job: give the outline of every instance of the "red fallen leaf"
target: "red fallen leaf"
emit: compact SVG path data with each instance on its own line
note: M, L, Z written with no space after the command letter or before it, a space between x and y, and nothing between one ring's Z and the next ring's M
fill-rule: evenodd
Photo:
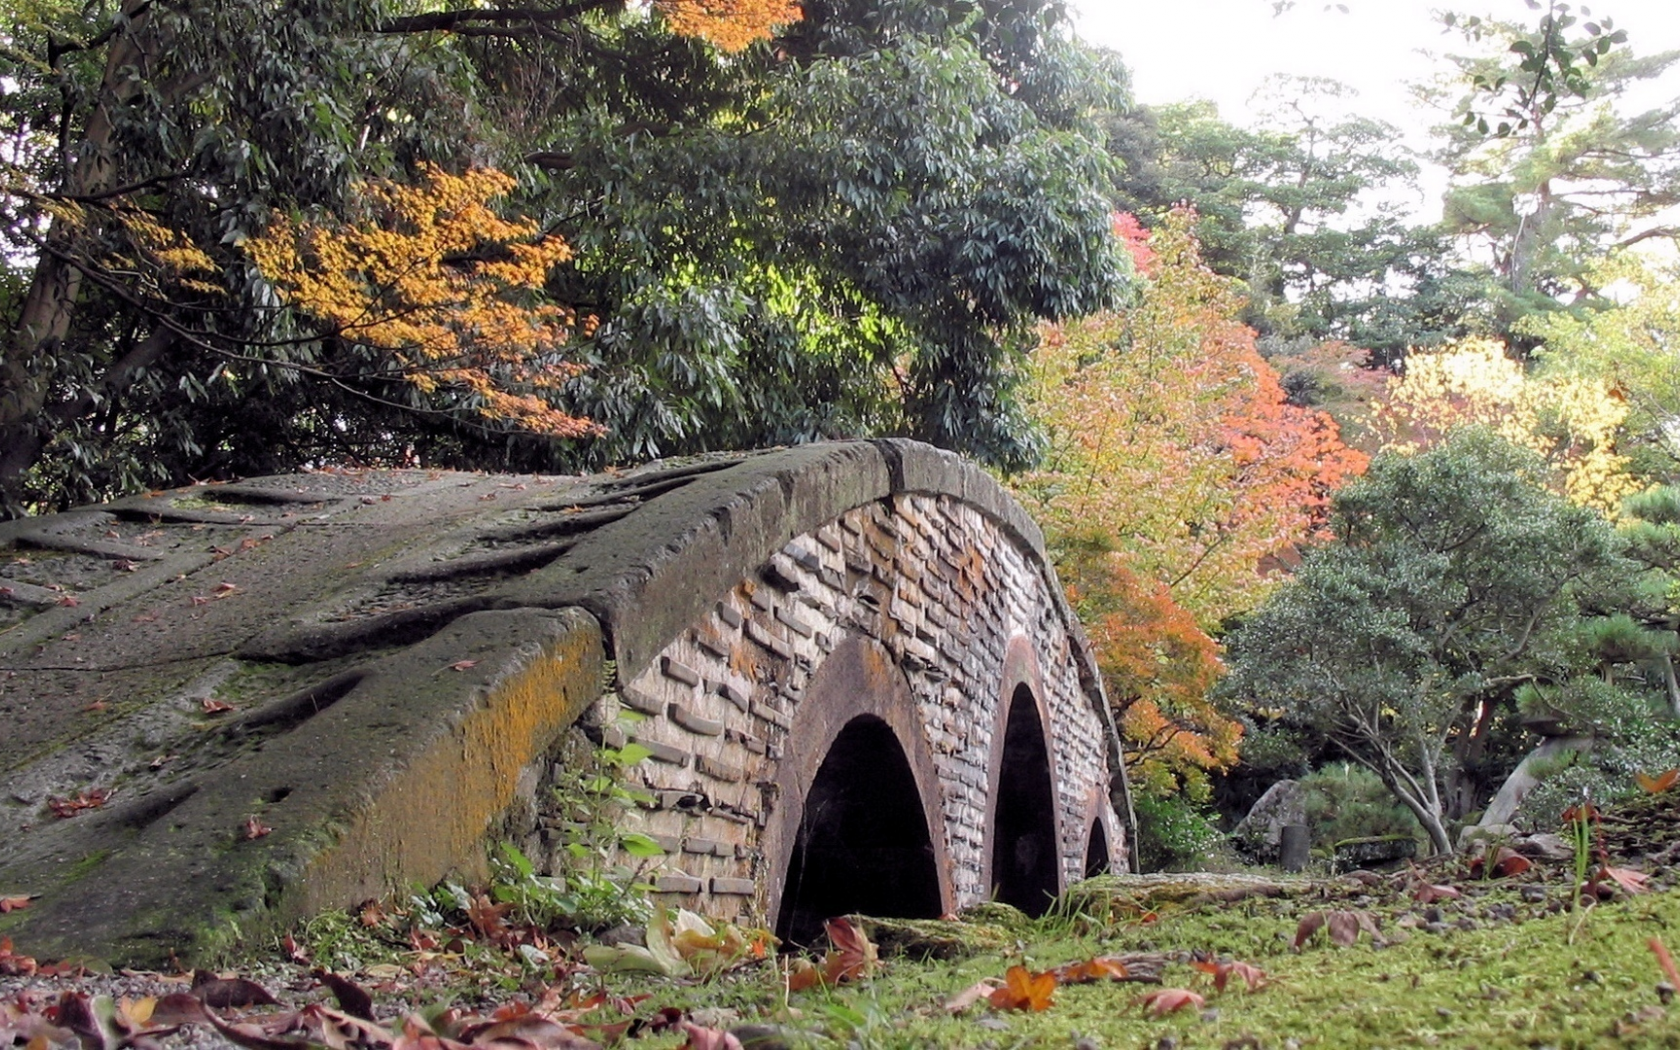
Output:
M57 601L56 605L67 607L78 607L81 603L80 599L72 595L64 595Z
M101 807L109 801L113 794L110 790L102 788L90 788L82 791L79 795L68 798L49 798L48 803L49 810L60 819L66 819L75 816L83 810Z
M680 1026L688 1040L677 1050L743 1050L742 1042L730 1033L712 1028L705 1028L684 1020Z
M24 895L0 896L0 914L21 910L28 907L30 903L39 894L31 895Z
M1162 1016L1188 1006L1200 1008L1206 1004L1204 998L1198 994L1186 989L1165 988L1153 990L1137 998L1134 1002L1149 1010L1156 1016Z
M98 700L84 706L82 710L88 712L100 712L106 710L109 706L107 702L103 700Z
M205 714L214 715L236 710L235 706L223 700L207 697L202 700L202 709Z
M1462 898L1462 892L1453 886L1419 883L1413 891L1412 895L1414 900L1423 904L1432 904L1441 900Z
M225 597L242 590L237 585L227 581L221 581L214 589L218 596Z
M1233 974L1244 981L1250 991L1256 990L1268 983L1264 972L1251 964L1237 961L1200 960L1192 962L1193 968L1212 975L1216 990L1223 993L1230 978Z
M279 1005L278 1001L262 986L243 978L222 978L210 971L198 970L193 973L192 994L206 1006L215 1009L242 1008L257 1005Z
M1650 794L1658 794L1668 790L1680 779L1680 768L1672 768L1655 777L1649 776L1642 772L1635 772L1635 780L1642 789Z
M494 904L487 895L479 894L466 911L470 923L484 939L495 941L505 938L508 932L505 916L513 908L511 903ZM367 910L364 908L363 923L370 925L367 920Z
M1492 872L1489 877L1504 878L1521 874L1532 868L1532 862L1521 854L1506 846L1501 846L1494 850L1491 866L1484 855L1472 859L1469 866L1471 878L1482 878L1484 871Z
M994 1009L1039 1012L1050 1007L1057 980L1055 973L1049 971L1033 974L1021 966L1015 965L1006 970L1004 986L991 992L987 999Z
M209 596L199 595L191 596L191 605L198 606L206 605L212 600Z
M789 993L801 991L821 985L823 981L822 973L811 960L804 958L794 958L783 975L784 985Z
M472 659L463 659L450 665L451 669L457 671L464 671L470 669L476 665L479 661Z
M0 937L0 975L13 976L28 976L37 972L38 964L32 956L15 954L11 937Z
M1105 980L1124 980L1131 975L1121 960L1110 957L1095 957L1088 960L1065 965L1052 971L1060 983L1067 984L1089 983Z
M825 921L825 928L832 947L822 968L826 983L833 984L870 976L877 970L879 965L876 947L861 930L844 917Z
M243 837L247 840L254 840L266 836L272 832L272 827L265 825L255 816L249 816L244 824Z

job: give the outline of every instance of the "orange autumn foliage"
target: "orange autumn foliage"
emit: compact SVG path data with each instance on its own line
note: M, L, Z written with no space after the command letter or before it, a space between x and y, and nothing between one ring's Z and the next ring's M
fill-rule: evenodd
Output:
M655 5L675 33L707 39L722 50L736 52L759 40L768 39L776 28L798 21L803 16L800 6L787 0L656 0Z
M1366 467L1365 455L1344 445L1329 415L1289 404L1276 371L1258 354L1253 331L1237 321L1244 302L1228 282L1202 264L1191 213L1182 209L1146 237L1136 222L1117 216L1114 228L1147 278L1137 304L1123 312L1045 328L1035 363L1033 408L1052 440L1042 469L1017 478L1016 492L1043 522L1072 600L1092 638L1135 774L1164 791L1179 777L1193 781L1236 762L1241 727L1206 698L1223 669L1208 630L1255 605L1278 580L1266 567L1321 529L1333 490Z
M1207 627L1254 606L1276 581L1259 571L1266 559L1286 552L1321 526L1331 491L1366 468L1367 456L1342 444L1336 423L1327 414L1289 404L1277 372L1257 352L1254 333L1237 319L1244 303L1229 282L1202 264L1191 212L1180 210L1149 236L1151 277L1133 309L1046 328L1035 361L1034 411L1050 433L1051 447L1041 470L1022 476L1016 488L1054 535L1090 525L1111 532L1133 571L1168 584L1174 598Z
M530 432L559 437L577 437L600 433L596 424L558 410L543 396L577 374L580 367L560 354L574 319L571 312L540 297L551 268L571 258L571 249L561 238L541 235L535 220L502 220L488 204L514 187L513 178L496 170L478 169L456 176L426 164L413 185L373 179L358 187L364 214L349 222L278 217L263 235L245 242L245 251L284 300L320 325L326 336L351 349L373 353L376 377L403 381L424 394L444 393L484 419Z

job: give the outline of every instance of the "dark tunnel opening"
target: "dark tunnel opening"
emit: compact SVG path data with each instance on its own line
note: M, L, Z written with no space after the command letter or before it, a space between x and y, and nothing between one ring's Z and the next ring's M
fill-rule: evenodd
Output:
M1100 818L1093 822L1089 838L1084 867L1084 877L1089 878L1109 873L1109 848L1103 823Z
M1045 913L1059 891L1057 846L1054 833L1054 793L1043 726L1032 692L1023 684L1015 689L1008 713L1000 771L994 789L997 793L991 868L995 898L1037 918Z
M941 895L933 848L919 792L906 755L888 724L873 716L859 716L845 726L823 760L810 789L784 881L776 932L785 944L808 946L819 941L825 919L854 912L885 917L934 918L941 913Z

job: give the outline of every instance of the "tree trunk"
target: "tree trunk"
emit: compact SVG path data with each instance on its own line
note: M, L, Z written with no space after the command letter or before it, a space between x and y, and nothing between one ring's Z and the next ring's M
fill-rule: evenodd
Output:
M82 286L82 274L59 254L73 254L78 232L55 220L48 233L49 251L42 252L20 309L18 322L0 350L0 502L15 503L22 475L34 464L54 433L54 422L44 411L52 392L55 370L40 359L54 352L70 332ZM109 39L104 75L95 102L58 193L70 198L96 196L116 186L114 110L136 96L159 43L151 25L151 0L124 0L123 16L127 23Z

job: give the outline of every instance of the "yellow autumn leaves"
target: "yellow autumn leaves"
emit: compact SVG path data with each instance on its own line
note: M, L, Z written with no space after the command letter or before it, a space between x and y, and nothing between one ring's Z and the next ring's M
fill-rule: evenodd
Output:
M504 220L489 207L489 201L510 191L515 181L503 172L480 168L459 176L425 165L414 185L375 179L360 186L363 214L355 221L312 222L288 217L277 218L263 235L245 242L246 253L285 299L345 344L373 349L386 358L385 373L429 394L443 388L462 394L481 417L535 433L573 438L599 432L596 424L556 409L543 395L577 374L578 366L559 353L575 320L571 311L540 299L551 268L570 259L573 251L560 237L543 235L533 219Z
M1373 430L1386 446L1405 452L1431 445L1457 426L1482 426L1543 456L1556 470L1556 486L1570 501L1615 515L1623 498L1642 488L1615 444L1628 410L1626 400L1612 384L1601 378L1579 374L1531 375L1493 339L1466 339L1437 351L1412 353L1406 360L1404 376L1390 383L1386 399L1373 408Z
M800 6L787 0L660 0L655 5L675 33L703 38L725 51L736 52L759 40L768 39L776 28L798 21L803 15Z

